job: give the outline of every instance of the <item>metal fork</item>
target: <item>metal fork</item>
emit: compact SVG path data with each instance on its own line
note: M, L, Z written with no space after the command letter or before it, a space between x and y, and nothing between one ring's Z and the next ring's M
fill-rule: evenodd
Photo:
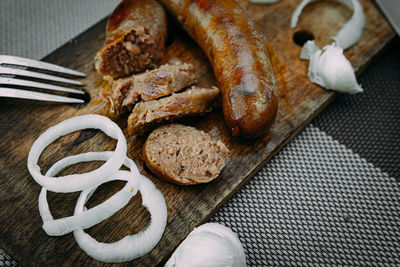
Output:
M85 77L85 74L80 72L63 67L57 65L35 60L20 57L5 55L0 55L0 97L20 98L54 102L73 103L84 103L83 99L76 98L52 94L48 94L29 90L22 90L18 88L29 87L41 89L58 91L84 95L84 91L47 83L48 81L78 86L83 86L83 82L33 71L36 69L77 77ZM41 82L26 80L26 78L30 79L31 78L45 81Z

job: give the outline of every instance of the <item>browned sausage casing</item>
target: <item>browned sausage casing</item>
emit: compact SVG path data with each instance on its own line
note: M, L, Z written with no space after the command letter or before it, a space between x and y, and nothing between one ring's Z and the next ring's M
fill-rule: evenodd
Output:
M135 72L139 72L151 67L155 67L164 53L167 34L167 20L165 12L160 3L155 0L123 0L116 8L111 15L107 25L106 40L103 46L96 55L95 62L95 66L98 72L103 75L109 75L115 78L128 75Z
M254 23L247 15L243 8L235 0L159 0L169 12L173 14L189 34L200 46L211 62L217 82L222 94L224 119L226 123L232 130L232 134L248 137L257 137L263 134L271 126L275 119L278 105L276 82L271 63L268 55L266 39Z

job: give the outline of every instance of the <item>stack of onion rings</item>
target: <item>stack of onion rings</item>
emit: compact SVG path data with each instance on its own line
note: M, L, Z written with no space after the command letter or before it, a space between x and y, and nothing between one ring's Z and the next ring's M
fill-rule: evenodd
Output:
M89 114L68 119L46 130L33 144L28 156L28 170L37 183L41 185L42 189L39 198L39 211L43 221L43 229L48 235L58 236L73 232L78 245L89 255L97 260L108 262L122 262L132 260L141 256L152 250L162 237L167 221L167 210L165 200L161 193L150 180L140 174L134 162L126 156L127 148L126 140L120 128L116 124L106 117L94 114ZM65 157L54 164L43 176L37 163L42 152L49 144L64 135L88 128L100 129L109 136L118 140L115 151L91 152ZM92 227L113 215L127 204L138 191L142 192L142 205L148 209L151 215L151 223L146 229L135 235L129 235L119 241L110 244L100 243L87 234L82 230ZM82 191L76 205L74 215L53 220L46 197L47 190L59 193L66 193ZM88 210L83 206L99 185L112 180L122 180L127 181L126 185L118 192L102 203ZM101 167L93 171L81 174L75 174L54 178L57 174L70 165L92 161L106 161ZM128 167L130 171L120 171L122 165Z

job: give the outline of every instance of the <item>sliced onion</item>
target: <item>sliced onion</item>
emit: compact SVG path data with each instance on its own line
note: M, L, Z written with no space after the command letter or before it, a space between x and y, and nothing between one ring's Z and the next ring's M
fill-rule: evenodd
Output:
M127 150L126 140L120 128L112 121L106 117L94 114L89 114L68 119L48 129L36 139L32 146L28 156L28 170L37 183L51 191L56 192L65 193L79 191L93 187L102 183L109 177L113 175L121 166L125 159ZM114 153L100 168L83 174L77 174L62 176L55 179L46 175L42 175L39 167L37 163L42 152L50 143L62 136L76 131L89 128L99 129L109 136L118 140Z
M151 220L149 225L146 229L135 235L129 235L118 241L113 243L102 243L97 241L81 229L78 229L73 232L76 240L81 249L85 251L88 255L97 260L107 262L120 262L129 261L142 256L150 251L154 248L161 238L165 228L167 220L167 210L165 200L162 194L149 179L143 176L142 177L139 190L143 200L142 205L147 208L151 216ZM82 213L84 209L84 205L94 191L95 190L85 190L80 195L75 210L75 215L78 215ZM120 179L125 179L127 177L117 177Z
M133 161L126 157L124 164L126 167L130 168L130 172L125 173L118 172L107 178L107 181L118 179L119 176L124 175L124 176L128 182L121 190L102 203L77 215L57 219L53 219L49 207L47 200L47 191L45 187L43 187L39 196L39 211L43 221L43 228L46 233L51 236L58 236L66 234L76 229L81 228L85 229L97 224L111 216L127 204L131 198L133 196L137 193L139 186L140 173ZM65 168L71 165L82 162L99 161L106 161L113 156L113 151L105 151L103 152L90 152L67 157L55 163L46 174L46 176L54 176Z
M365 24L365 15L362 6L358 0L334 0L346 5L353 10L353 14L351 18L342 28L337 35L331 38L337 43L337 45L345 50L353 45L358 42L362 35L362 31ZM293 13L291 20L291 28L295 28L297 25L300 14L301 16L302 11L306 5L312 2L321 1L319 0L303 0L297 7Z

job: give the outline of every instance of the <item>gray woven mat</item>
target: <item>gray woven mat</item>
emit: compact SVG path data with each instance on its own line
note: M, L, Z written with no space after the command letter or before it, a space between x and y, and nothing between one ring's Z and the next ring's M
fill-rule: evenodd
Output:
M400 121L399 107L400 99L400 52L396 48L400 44L399 40L365 72L360 79L366 93L352 96L344 95L339 97L309 126L289 144L210 220L230 226L238 235L245 248L247 261L250 266L280 265L400 265L400 193L399 185L400 165L399 159ZM2 0L0 4L0 53L40 59L110 13L119 0L63 1L24 1ZM14 266L18 264L0 248L0 266Z
M70 0L66 1L60 0L37 0L33 1L23 0L0 0L0 53L14 55L36 59L40 59L70 40L111 13L120 0Z
M284 265L357 265L361 266L385 264L400 265L400 189L396 180L327 135L314 126L309 126L286 147L257 175L214 216L211 220L228 226L237 233L244 246L249 266Z

